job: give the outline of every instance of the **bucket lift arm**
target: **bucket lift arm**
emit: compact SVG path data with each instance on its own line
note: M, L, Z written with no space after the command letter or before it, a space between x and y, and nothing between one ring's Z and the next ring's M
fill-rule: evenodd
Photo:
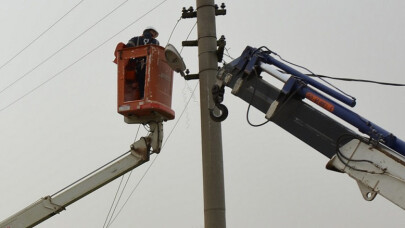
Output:
M312 147L330 159L326 167L331 170L346 173L357 181L364 198L369 201L373 200L378 193L405 210L405 142L368 120L348 109L344 105L352 107L356 104L355 99L329 87L307 76L279 61L271 56L272 51L253 48L248 46L240 57L220 69L217 76L217 81L212 90L213 97L216 108L211 108L211 117L217 121L223 121L229 113L226 107L223 103L225 86L230 87L234 95L239 97L265 114L265 118L273 122ZM311 106L310 103L303 102L303 99L307 99L329 112L357 128L359 132L350 130L328 115ZM260 72L266 72L284 83L283 89L278 89L260 76ZM361 137L361 133L368 135L368 139Z
M143 137L131 145L131 150L124 156L88 177L65 189L51 196L46 196L6 219L0 222L0 228L19 228L32 227L55 215L64 210L68 206L101 187L148 161L150 153L159 153L161 148L163 135L163 126L162 122L149 123L151 132L147 137Z

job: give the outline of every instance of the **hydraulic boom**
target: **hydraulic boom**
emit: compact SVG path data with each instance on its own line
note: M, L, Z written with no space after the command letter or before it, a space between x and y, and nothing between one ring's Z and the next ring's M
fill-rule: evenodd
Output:
M248 46L239 58L226 65L219 70L216 83L212 89L212 93L216 108L211 108L211 117L217 121L224 121L228 114L228 110L222 103L224 99L224 90L225 86L232 88L232 93L264 113L266 119L275 123L315 149L330 159L326 167L331 170L346 173L358 183L364 199L372 201L378 193L405 210L405 142L375 124L352 111L343 105L355 106L356 100L348 95L329 87L298 71L271 56L276 54L265 48L256 49ZM327 115L302 100L307 99L329 112L357 128L359 132L352 131ZM259 73L266 72L284 83L283 87L279 89L267 82ZM360 135L366 134L368 138Z

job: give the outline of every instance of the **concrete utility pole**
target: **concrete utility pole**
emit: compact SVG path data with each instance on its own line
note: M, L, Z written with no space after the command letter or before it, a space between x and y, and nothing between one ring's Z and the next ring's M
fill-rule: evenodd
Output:
M206 228L226 228L225 209L224 176L223 171L222 137L221 130L221 124L210 119L209 109L215 106L212 98L211 89L215 82L218 66L216 51L217 49L217 43L215 17L215 7L214 0L196 0L197 12L198 45L199 65L200 98L201 120L202 152L203 181L204 195L204 219Z

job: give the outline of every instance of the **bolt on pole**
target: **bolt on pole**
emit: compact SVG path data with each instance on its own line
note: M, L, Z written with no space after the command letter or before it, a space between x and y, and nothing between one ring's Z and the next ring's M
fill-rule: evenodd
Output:
M221 123L212 121L208 109L214 107L214 103L212 98L211 89L215 82L218 68L216 27L215 20L215 7L214 0L196 0L197 10L198 49L199 63L200 101L201 118L202 154L203 182L204 204L204 216L205 228L226 228L225 209L225 199L224 182L223 163L222 142Z

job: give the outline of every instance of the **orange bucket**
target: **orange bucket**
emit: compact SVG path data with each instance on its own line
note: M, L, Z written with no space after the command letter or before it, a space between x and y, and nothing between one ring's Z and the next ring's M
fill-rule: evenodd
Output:
M144 124L153 121L164 121L174 119L176 113L171 109L173 80L173 71L166 61L163 47L154 44L135 47L126 48L124 43L119 43L115 51L116 58L114 61L118 67L117 73L118 77L118 113L122 114L125 118L125 122L130 123L140 123Z

